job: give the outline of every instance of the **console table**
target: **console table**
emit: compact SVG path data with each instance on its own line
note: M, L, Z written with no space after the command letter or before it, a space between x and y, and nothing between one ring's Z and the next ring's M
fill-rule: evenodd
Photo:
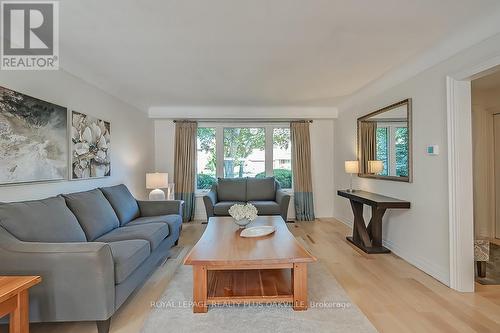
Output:
M41 282L41 276L0 276L0 318L6 315L10 315L9 321L10 333L29 333L29 308L28 289L33 286Z
M338 195L349 199L354 214L353 233L352 237L346 237L347 240L367 253L388 253L391 251L382 245L382 219L384 214L387 209L410 209L410 202L397 199L369 192L358 190L352 192L344 190L339 190ZM363 207L365 204L372 207L372 217L367 227L363 217Z

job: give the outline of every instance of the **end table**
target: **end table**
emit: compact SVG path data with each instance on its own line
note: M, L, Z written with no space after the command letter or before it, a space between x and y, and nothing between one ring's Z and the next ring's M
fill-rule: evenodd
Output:
M9 323L9 333L29 333L29 304L28 289L33 286L41 282L41 276L0 276L0 317L10 314Z

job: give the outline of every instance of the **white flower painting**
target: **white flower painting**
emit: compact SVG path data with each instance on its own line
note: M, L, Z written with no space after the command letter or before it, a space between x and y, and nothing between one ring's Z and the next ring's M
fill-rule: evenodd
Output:
M22 94L6 88L0 87L0 184L5 184L66 179L68 174L68 146L67 123L67 109L63 107Z
M111 172L110 149L110 123L78 112L72 111L72 125L71 129L72 141L72 179L78 179L93 178L110 176Z

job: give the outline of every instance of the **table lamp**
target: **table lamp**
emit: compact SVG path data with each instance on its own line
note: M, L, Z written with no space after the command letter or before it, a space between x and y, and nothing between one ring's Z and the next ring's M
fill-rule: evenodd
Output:
M371 174L378 174L382 172L384 168L384 166L383 161L377 160L372 160L368 161L368 172Z
M146 188L152 190L149 195L149 200L154 201L158 201L165 200L165 192L160 188L168 188L168 173L146 173Z
M345 161L345 172L350 174L351 178L350 179L350 188L346 191L350 192L354 192L353 188L353 174L355 174L359 173L359 162L356 160L352 161Z

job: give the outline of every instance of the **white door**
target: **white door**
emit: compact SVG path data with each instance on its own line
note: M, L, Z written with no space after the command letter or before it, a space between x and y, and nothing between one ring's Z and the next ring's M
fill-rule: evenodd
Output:
M500 114L495 114L493 118L494 118L494 150L495 157L494 159L495 163L494 169L495 167L495 237L500 239Z

